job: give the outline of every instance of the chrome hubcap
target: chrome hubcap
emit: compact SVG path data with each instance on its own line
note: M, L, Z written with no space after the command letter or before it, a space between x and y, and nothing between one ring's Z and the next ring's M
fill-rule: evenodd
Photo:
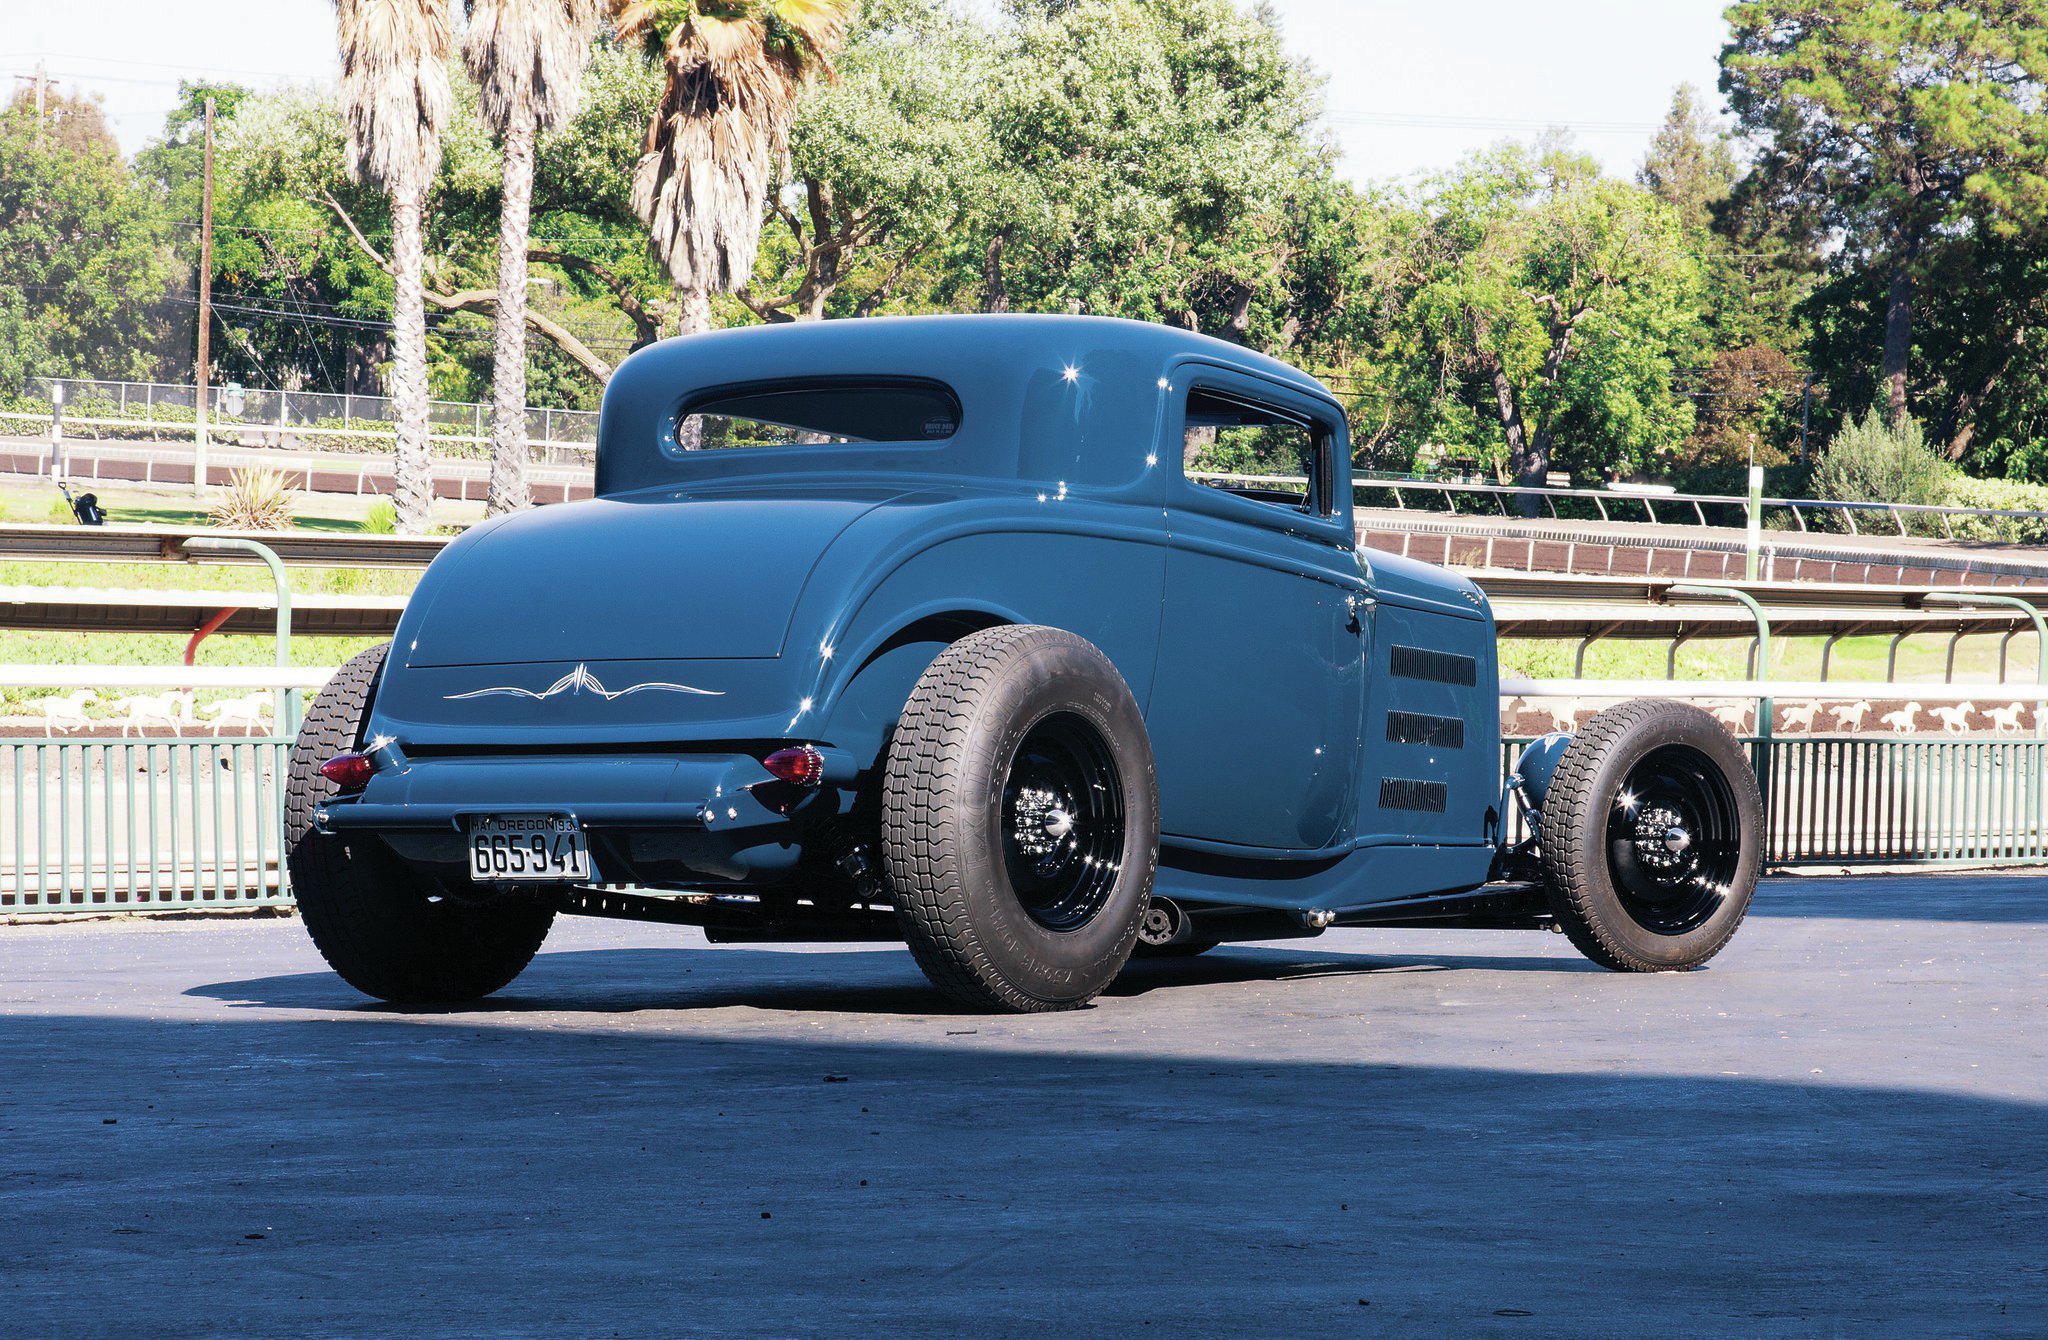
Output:
M1110 749L1092 723L1074 714L1054 712L1032 728L1018 746L1004 790L1004 816L999 828L1011 885L1031 920L1052 931L1074 931L1091 921L1105 905L1118 884L1126 834L1121 781Z
M1027 787L1019 790L1013 803L1012 839L1021 854L1036 859L1048 858L1056 852L1061 839L1067 837L1074 828L1071 803L1063 793L1043 787Z

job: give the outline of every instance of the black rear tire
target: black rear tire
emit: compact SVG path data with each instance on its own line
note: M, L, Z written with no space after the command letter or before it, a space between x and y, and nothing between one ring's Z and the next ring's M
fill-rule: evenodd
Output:
M901 928L920 967L940 990L972 1008L1017 1012L1077 1009L1109 985L1130 957L1155 876L1158 843L1155 767L1141 712L1121 676L1097 648L1069 632L1038 626L1005 626L971 634L936 657L909 698L890 746L883 793L883 848Z
M536 955L552 923L554 910L515 896L479 904L444 897L373 836L321 834L313 829L313 814L337 790L318 768L335 755L360 748L370 699L390 645L385 643L347 661L313 702L296 738L288 763L285 818L289 871L301 918L322 956L344 980L367 995L395 1003L463 1002L489 995L512 981Z
M1587 958L1617 971L1685 971L1703 964L1727 944L1745 916L1761 866L1762 804L1755 778L1740 745L1711 715L1692 705L1655 699L1630 702L1599 713L1569 743L1550 784L1541 810L1540 857L1551 908L1560 926Z

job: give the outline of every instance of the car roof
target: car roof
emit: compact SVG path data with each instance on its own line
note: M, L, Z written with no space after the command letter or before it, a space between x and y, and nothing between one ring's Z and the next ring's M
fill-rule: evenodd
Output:
M1251 377L1323 405L1341 422L1342 406L1317 380L1284 362L1224 341L1161 325L1104 317L1004 314L871 318L744 327L667 340L635 353L616 370L604 397L598 458L598 492L612 494L712 473L800 469L831 464L831 452L808 452L805 460L790 458L682 462L660 444L684 402L710 389L806 378L927 378L949 386L965 409L962 428L948 447L920 459L931 470L1040 479L1125 478L1153 440L1170 369L1193 361Z
M948 364L980 357L1008 367L1041 356L1075 358L1094 348L1113 347L1157 360L1162 365L1193 356L1327 395L1318 380L1282 361L1228 341L1164 325L1112 317L1035 314L978 314L862 318L740 327L662 341L634 354L618 371L622 374L642 363L671 364L738 350L800 364L889 354L909 362L940 352Z

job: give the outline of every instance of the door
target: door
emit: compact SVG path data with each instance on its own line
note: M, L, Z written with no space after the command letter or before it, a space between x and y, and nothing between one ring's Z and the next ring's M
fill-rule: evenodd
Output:
M1150 708L1163 835L1297 853L1324 850L1349 837L1355 816L1365 669L1362 653L1372 612L1340 490L1348 486L1348 443L1341 414L1321 399L1245 375L1189 367L1176 382L1166 441L1182 444L1183 475L1170 496L1168 553L1159 658Z

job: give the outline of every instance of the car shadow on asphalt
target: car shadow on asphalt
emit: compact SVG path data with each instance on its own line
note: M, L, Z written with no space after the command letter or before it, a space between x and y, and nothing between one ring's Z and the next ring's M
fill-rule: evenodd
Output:
M1107 1335L1387 1333L1529 1335L2037 1334L2047 1304L2040 1104L1991 1095L1701 1073L1714 1025L1687 1032L1658 1067L1620 1065L1607 1051L1518 1056L1527 1025L1481 1037L1397 1028L1345 1034L1353 1059L1310 1059L1248 1050L1221 1012L1182 1015L1170 1038L1067 1030L1068 1016L999 1043L927 1030L892 1040L789 1028L581 1028L555 1021L479 1028L454 1019L0 1015L0 1061L16 1137L0 1167L10 1234L22 1247L0 1260L10 1333L493 1334ZM909 990L903 967L880 954L866 991Z
M947 1000L926 983L906 951L635 947L543 952L509 988L482 1001L452 1005L396 1006L366 999L329 971L297 973L196 985L184 993L242 1007L287 1008L372 1014L443 1015L548 1012L602 1014L741 1008L778 1012L927 1016L976 1014ZM1422 972L1491 971L1579 972L1600 970L1578 958L1467 955L1371 955L1242 947L1220 948L1198 958L1134 960L1103 995L1127 999L1178 988Z

